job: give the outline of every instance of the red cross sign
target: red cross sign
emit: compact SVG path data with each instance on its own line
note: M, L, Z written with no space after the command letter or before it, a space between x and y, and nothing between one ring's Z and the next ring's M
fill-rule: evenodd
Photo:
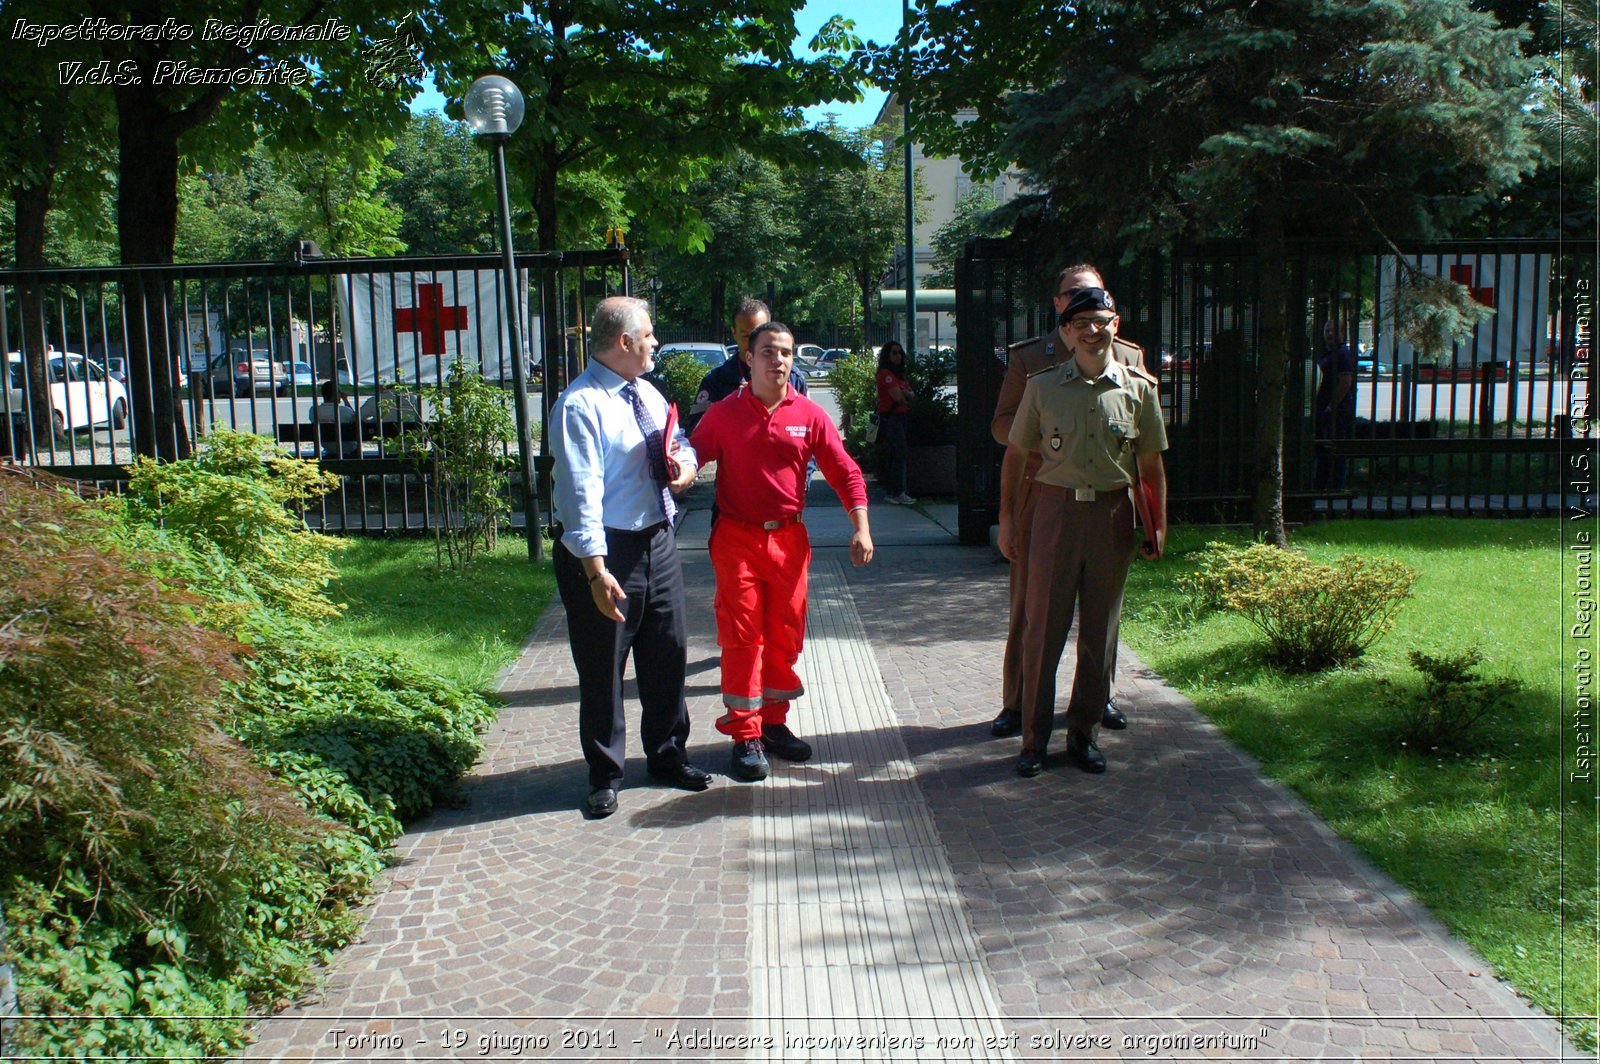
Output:
M1473 265L1451 265L1449 269L1450 279L1454 282L1460 284L1468 289L1473 299L1481 305L1491 308L1495 308L1495 288L1491 286L1487 287L1477 287L1473 286L1474 272Z
M422 354L439 356L445 353L445 330L462 330L468 327L467 306L443 306L442 284L438 283L418 285L417 306L412 308L397 308L395 312L395 329L397 334L414 333L419 335Z

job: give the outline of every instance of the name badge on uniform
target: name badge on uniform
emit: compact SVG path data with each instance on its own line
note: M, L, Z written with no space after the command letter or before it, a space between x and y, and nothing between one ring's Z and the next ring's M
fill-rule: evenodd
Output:
M1049 442L1050 446L1053 451L1059 451L1062 446L1062 440L1058 431L1051 438Z

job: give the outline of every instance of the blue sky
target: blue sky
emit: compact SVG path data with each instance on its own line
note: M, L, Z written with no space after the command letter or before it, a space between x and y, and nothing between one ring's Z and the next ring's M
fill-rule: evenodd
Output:
M843 14L854 21L856 34L866 40L885 42L893 37L901 24L902 6L898 0L809 0L797 20L799 33L795 52L800 55L821 26L834 14ZM841 125L848 127L867 126L874 120L885 99L885 93L877 88L863 87L863 102L830 104L806 109L807 121L818 122L829 112L836 114ZM430 84L412 103L412 111L444 110L444 99Z

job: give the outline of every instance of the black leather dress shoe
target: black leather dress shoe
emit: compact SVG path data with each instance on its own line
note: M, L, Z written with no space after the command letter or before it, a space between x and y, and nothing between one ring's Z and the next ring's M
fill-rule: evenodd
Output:
M1069 761L1084 771L1092 773L1103 773L1107 766L1106 759L1094 741L1082 736L1074 735L1069 738L1066 754Z
M712 778L710 774L686 762L681 761L649 766L647 770L651 777L679 788L692 791L703 791L710 785Z
M1030 752L1024 752L1017 762L1016 769L1018 775L1028 779L1040 774L1044 767L1044 757Z
M992 723L990 728L992 736L1000 738L1012 737L1020 734L1022 725L1021 714L1011 710L1002 710Z
M1102 727L1111 730L1124 730L1127 726L1127 718L1113 700L1108 700L1103 713Z
M616 812L617 808L617 794L614 788L607 786L593 788L586 801L585 808L589 815L597 819L607 817Z

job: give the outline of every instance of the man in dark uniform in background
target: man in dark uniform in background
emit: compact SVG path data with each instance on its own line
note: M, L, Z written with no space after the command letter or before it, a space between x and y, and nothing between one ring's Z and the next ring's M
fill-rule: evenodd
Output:
M998 738L1019 735L1022 727L1022 633L1025 620L1025 594L1028 576L1028 538L1037 497L1033 482L1041 461L1038 454L1027 454L1017 519L1018 555L1011 563L1009 585L1010 598L1008 631L1002 671L1002 710L992 723L990 732ZM1008 367L991 425L992 437L1003 446L1008 444L1011 427L1029 376L1071 359L1064 324L1049 334L1010 346ZM1087 264L1069 265L1058 274L1053 304L1059 316L1078 289L1105 286L1097 268ZM1113 346L1115 360L1125 365L1143 368L1143 351L1138 345L1116 337ZM1101 724L1113 730L1126 728L1126 717L1109 697Z
M770 321L770 308L763 302L754 298L746 298L739 305L733 317L732 331L738 350L719 366L709 371L702 379L695 399L685 420L685 429L691 432L711 405L736 392L749 377L748 360L751 354L749 345L751 333L760 326ZM808 390L804 377L798 371L790 370L789 382L799 394L806 395Z
M1104 772L1106 763L1095 742L1109 696L1125 581L1134 550L1134 506L1129 489L1142 480L1153 496L1153 523L1144 549L1148 557L1160 557L1165 520L1166 480L1161 454L1167 443L1155 379L1140 368L1125 366L1112 357L1118 317L1114 302L1104 288L1080 288L1062 312L1062 331L1073 357L1028 379L1014 419L1002 468L1000 546L1008 559L1019 559L1016 521L1029 451L1042 456L1034 481L1037 498L1028 543L1029 584L1026 595L1022 656L1023 746L1017 774L1030 778L1043 770L1055 712L1056 674L1075 611L1079 612L1076 672L1067 709L1068 759L1086 772Z

